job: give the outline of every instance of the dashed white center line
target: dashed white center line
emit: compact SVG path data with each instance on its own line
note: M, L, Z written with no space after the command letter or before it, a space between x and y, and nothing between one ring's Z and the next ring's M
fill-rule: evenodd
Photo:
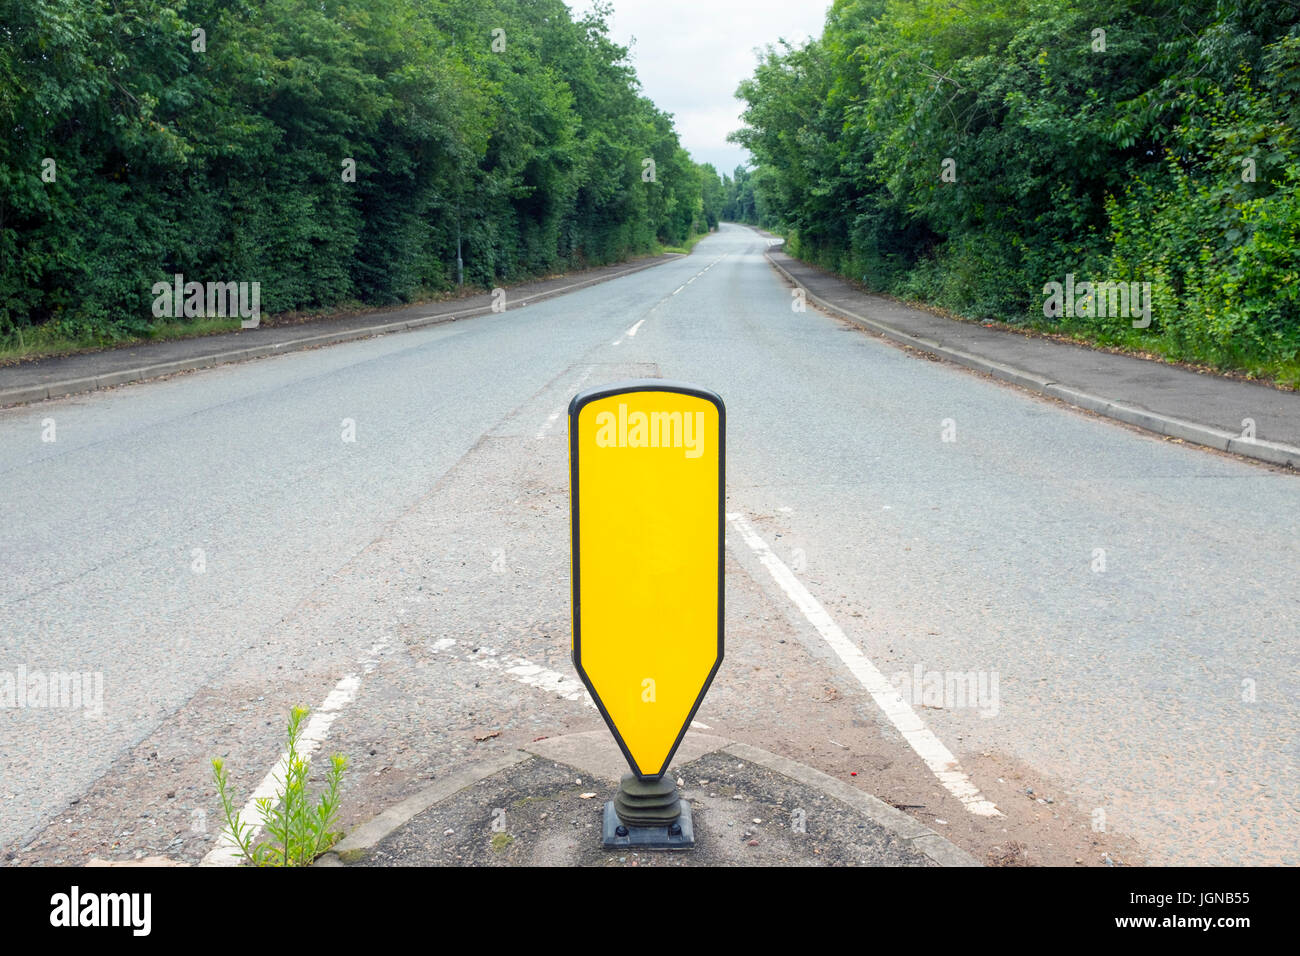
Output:
M919 717L900 693L844 633L815 598L754 530L742 514L730 513L727 518L787 595L869 693L891 722L949 792L959 799L969 812L982 816L1002 816L992 801L987 800L960 767L955 757Z
M626 333L627 337L635 337L638 331L646 320L643 318L634 324Z
M715 260L676 289L672 294L674 296L685 290L684 289L714 266L731 254L729 253Z

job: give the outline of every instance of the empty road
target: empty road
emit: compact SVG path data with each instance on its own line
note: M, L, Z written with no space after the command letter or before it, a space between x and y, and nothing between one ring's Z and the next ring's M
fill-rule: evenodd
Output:
M221 827L207 760L224 754L245 796L276 763L289 706L332 704L327 751L349 755L343 822L352 825L430 780L528 740L603 726L575 683L569 652L566 403L582 387L633 377L660 377L704 384L728 403L727 658L696 720L715 733L796 758L883 797L989 862L1300 864L1297 764L1300 760L1300 477L1138 433L890 345L796 301L762 255L767 241L751 230L728 225L680 260L535 305L405 333L0 411L0 675L92 675L79 706L28 696L0 708L0 859L16 864L159 854L194 863L211 851ZM863 676L864 659L907 703L901 716ZM934 769L935 744L957 760L947 777Z

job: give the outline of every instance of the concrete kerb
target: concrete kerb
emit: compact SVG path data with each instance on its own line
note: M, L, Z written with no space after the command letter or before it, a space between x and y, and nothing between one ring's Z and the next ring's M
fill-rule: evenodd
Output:
M193 358L120 370L102 375L67 380L46 385L36 385L0 390L0 407L23 404L152 379L176 373L255 359L436 325L492 312L490 305L444 313L436 313L386 324L304 336L278 343L240 348ZM671 258L662 258L608 275L583 280L517 300L514 307L521 307L652 268L683 257L671 253Z
M765 258L774 269L820 307L895 342L925 351L963 366L1017 386L1054 398L1083 409L1165 436L1274 464L1300 469L1300 448L1261 439L1249 439L1206 425L1155 413L1061 385L1028 371L1009 366L918 336L913 336L880 322L860 315L822 299L804 286L787 270L765 253Z
M546 739L545 745L500 754L435 783L386 810L350 833L329 853L316 862L315 866L336 866L363 861L381 841L422 812L501 771L541 756L572 767L578 772L594 774L616 782L618 774L612 771L608 741L601 731ZM691 734L685 739L694 745L679 752L680 763L687 763L709 753L721 752L775 772L845 804L939 866L982 866L977 859L917 820L873 796L813 768L755 747L711 735Z
M315 865L331 865L338 862L352 862L363 858L384 838L423 811L467 788L501 771L533 758L532 754L517 749L479 763L464 771L450 775L388 809L350 833Z
M976 858L905 813L885 803L878 798L813 768L749 745L733 743L723 749L725 753L761 766L813 788L855 809L878 825L941 866L982 866Z

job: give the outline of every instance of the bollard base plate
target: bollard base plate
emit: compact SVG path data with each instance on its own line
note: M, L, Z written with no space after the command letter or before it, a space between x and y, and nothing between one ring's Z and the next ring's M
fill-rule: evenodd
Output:
M674 822L680 832L672 833L673 825L651 826L626 826L619 820L613 800L605 803L602 821L602 844L607 849L650 849L677 850L692 849L695 844L690 806L688 801L680 800L681 813ZM626 831L626 835L620 836L617 831L621 828Z

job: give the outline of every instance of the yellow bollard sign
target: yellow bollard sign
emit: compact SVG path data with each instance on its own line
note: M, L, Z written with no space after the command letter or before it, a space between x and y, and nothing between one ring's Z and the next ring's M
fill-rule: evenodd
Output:
M571 491L573 664L635 773L642 778L659 778L667 769L723 658L722 542L723 534L725 409L719 395L700 387L659 380L638 380L589 389L574 397L569 408Z

